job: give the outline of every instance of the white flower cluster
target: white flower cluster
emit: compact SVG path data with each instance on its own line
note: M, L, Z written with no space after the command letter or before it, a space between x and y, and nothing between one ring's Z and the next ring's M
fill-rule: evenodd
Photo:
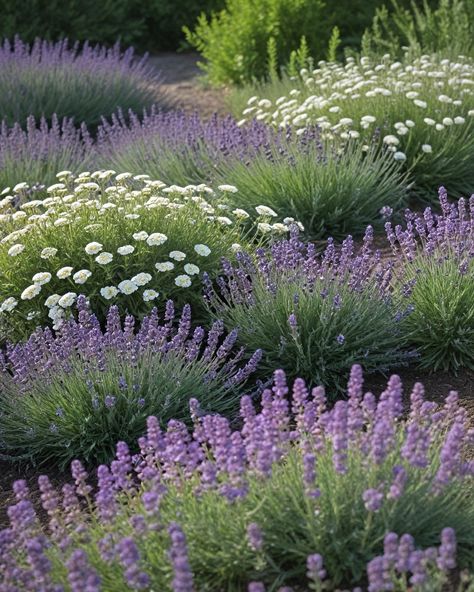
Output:
M168 186L145 175L117 174L113 171L86 172L75 177L70 171L63 171L57 175L60 182L48 187L46 199L26 202L16 211L13 206L14 197L3 191L0 202L0 313L12 313L23 300L22 313L38 315L46 308L56 327L61 324L80 293L108 301L125 297L151 302L173 287L188 288L199 281L200 274L207 269L207 262L212 261L214 266L223 254L235 252L250 224L255 233L287 233L292 222L270 223L278 214L266 206L257 206L254 216L242 209L234 210L219 198L215 191L206 185ZM236 193L238 189L230 185L222 185L217 188L225 201L225 194ZM26 286L21 277L31 278Z
M320 62L314 71L302 70L300 87L290 91L289 96L282 96L274 101L253 96L244 110L241 126L252 118L282 127L291 126L298 128L296 134L302 134L308 124L317 124L322 131L322 138L330 140L340 138L344 140L363 137L368 143L377 128L384 130L382 141L397 161L406 160L406 151L411 150L413 158L433 153L433 144L442 144L443 140L441 134L467 124L474 126L474 64L461 56L456 62L446 59L434 59L426 55L414 60L392 61L387 54L377 65L364 56L358 62L350 56L344 64ZM388 124L393 130L385 131Z

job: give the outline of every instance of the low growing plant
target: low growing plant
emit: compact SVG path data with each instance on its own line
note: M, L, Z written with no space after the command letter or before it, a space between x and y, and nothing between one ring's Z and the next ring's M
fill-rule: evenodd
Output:
M264 353L261 368L268 372L277 365L285 366L290 376L297 376L338 389L342 387L342 377L354 363L360 363L368 372L383 371L402 363L411 356L404 351L405 342L400 331L400 320L406 312L406 303L393 303L390 296L391 262L381 263L379 252L372 253L372 229L368 227L361 253L354 254L354 242L349 235L339 252L331 238L324 253L318 253L314 244L301 243L297 236L276 243L268 250L257 250L257 264L245 253L238 253L236 266L226 261L223 267L224 275L218 281L217 292L206 276L206 300L212 312L229 327L238 327L240 341L250 348L261 348Z
M56 180L57 171L68 169L83 170L91 163L94 149L86 127L82 126L81 131L77 130L71 120L64 119L61 123L54 114L51 119L51 125L43 118L38 122L31 116L27 118L25 130L17 123L9 128L4 122L0 128L0 187L7 189L7 194L17 183L18 179L22 179L29 184L31 190L31 198L38 195L49 185L53 184Z
M156 417L148 417L146 435L139 439L140 454L132 457L125 442L118 443L116 460L97 469L98 487L95 493L79 460L71 463L75 485L65 484L61 495L44 475L38 479L48 524L38 522L25 481L13 484L17 502L8 509L10 524L0 535L0 561L6 583L13 589L21 588L23 582L40 581L46 585L78 586L75 582L88 582L89 590L121 590L127 587L149 591L221 590L259 592L266 590L330 590L368 583L370 592L382 592L388 589L440 592L452 569L473 567L474 545L473 463L465 457L466 448L474 443L466 412L458 403L457 393L450 393L443 406L425 400L421 383L414 386L408 415L404 413L401 380L393 375L378 402L372 393L363 394L362 368L354 366L347 391L348 399L328 408L323 388L318 387L309 392L303 380L295 380L290 398L283 371L276 371L273 389L263 392L261 412L256 411L249 396L241 398L241 430L232 430L229 420L219 415L203 415L195 398L189 403L195 426L191 435L183 423L172 420L163 432Z
M277 97L252 95L244 112L242 124L254 118L279 126L305 127L316 124L323 130L322 137L328 140L355 138L363 144L370 144L376 132L380 148L391 150L393 157L413 176L413 191L424 200L432 200L432 187L444 183L450 192L457 196L469 193L474 186L474 95L472 88L474 81L474 68L470 59L460 56L457 60L425 55L415 59L408 58L396 62L387 55L377 62L365 56L358 61L351 57L344 64L320 62L314 71L301 70L301 79L293 81L293 88L288 94Z
M439 189L441 215L434 215L429 207L421 214L407 213L407 225L405 229L386 223L387 234L399 263L400 277L395 286L402 298L409 292L413 310L403 321L406 338L420 352L420 367L432 370L441 369L455 373L462 368L474 369L474 262L474 196L467 202L463 197L456 203L449 203L445 187Z
M64 117L73 118L77 124L84 123L89 126L96 126L100 121L101 116L110 116L119 106L125 109L130 108L137 111L150 106L157 100L153 82L158 80L156 72L147 62L147 58L136 59L131 48L122 53L118 44L109 49L99 46L91 47L87 42L80 46L76 43L71 48L67 40L53 43L38 39L30 46L16 37L13 41L5 40L0 47L0 114L10 126L17 122L23 126L30 114L38 119L43 117L50 121L54 114L60 119Z
M109 308L104 331L96 316L88 311L85 296L78 298L79 319L65 322L55 337L49 329L38 329L24 344L8 345L5 357L1 355L0 382L0 428L3 456L12 460L25 459L36 464L48 463L65 468L75 457L95 465L113 458L115 443L119 438L133 445L144 429L147 416L155 413L163 426L171 419L189 420L188 401L193 396L199 396L205 410L230 415L236 412L242 386L254 371L261 353L255 352L247 364L238 364L244 351L233 348L238 332L232 331L224 340L222 323L216 321L208 333L200 326L191 331L191 313L189 305L185 305L178 324L172 300L167 302L164 318L160 321L156 308L137 328L134 316L128 315L122 326L117 306Z
M29 186L19 183L11 194L0 200L0 314L13 337L28 334L39 324L52 323L56 329L68 315L79 293L87 295L95 312L102 321L111 302L140 319L157 302L173 299L179 307L188 302L200 308L202 288L200 278L204 272L217 275L222 257L232 256L233 251L277 233L285 233L289 227L280 223L269 225L270 216L265 214L244 218L234 214L224 202L226 193L236 190L230 185L221 185L215 192L207 186L168 187L160 181L152 181L147 175L117 174L110 170L81 174L76 177L66 170L59 174L59 182L47 189L49 197L24 203L16 211L14 204L22 199Z
M242 127L231 117L221 118L215 117L205 123L196 114L191 116L181 113L165 113L153 111L141 120L135 115L130 113L130 124L119 114L109 123L104 121L99 131L99 152L102 165L134 172L145 172L156 178L185 184L191 182L230 183L238 188L238 192L228 194L228 202L239 209L248 208L252 210L263 202L283 215L305 221L306 237L323 238L329 235L342 238L349 233L362 234L368 224L377 224L381 207L388 206L395 210L404 202L406 181L395 161L378 157L373 150L353 143L337 148L321 141L319 131L314 127L299 131L292 129L280 130L256 121Z

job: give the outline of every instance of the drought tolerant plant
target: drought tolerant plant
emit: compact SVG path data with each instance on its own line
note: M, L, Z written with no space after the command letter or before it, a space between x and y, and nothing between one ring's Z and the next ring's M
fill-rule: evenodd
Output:
M456 203L449 203L446 191L442 186L439 191L441 214L436 216L429 207L421 214L406 213L407 221L406 227L386 225L387 235L399 263L396 267L400 276L394 284L395 290L403 293L402 298L409 292L412 311L403 321L404 332L408 340L420 352L420 364L423 368L456 372L463 367L474 368L474 196L467 202L463 197Z
M459 196L473 190L474 184L474 65L466 58L460 57L455 61L438 57L423 56L419 58L394 61L386 55L377 63L365 56L358 61L348 57L345 64L320 62L314 71L303 70L301 81L294 81L294 87L289 93L278 98L253 96L244 110L242 124L253 117L283 127L290 125L301 128L317 123L327 140L355 138L366 145L373 137L374 131L378 129L379 145L393 152L394 159L400 162L413 177L415 192L424 199L432 199L432 187L444 183L450 192Z
M185 306L178 323L172 301L167 302L164 317L161 321L155 308L135 329L135 318L128 314L122 326L118 308L113 305L109 310L103 331L96 316L88 311L85 296L78 298L78 320L66 321L55 336L47 329L39 329L24 343L7 345L6 355L0 354L0 428L3 456L12 460L25 459L36 464L50 463L65 468L75 457L96 465L112 459L117 438L133 445L144 429L147 416L155 413L163 427L171 419L189 421L188 400L198 395L205 410L230 415L238 410L239 393L258 363L260 352L254 353L247 364L238 364L244 352L233 347L238 333L232 330L224 339L223 323L216 321L208 333L200 326L191 331L191 311L189 305Z
M474 566L473 462L466 459L466 447L473 444L474 434L455 392L448 394L444 406L425 400L422 384L414 385L408 414L402 402L402 385L398 376L392 376L378 402L372 393L363 394L362 368L353 366L347 392L348 398L329 409L321 386L309 391L301 379L295 380L290 397L283 370L275 371L274 386L263 393L260 413L247 395L240 401L242 429L233 430L227 418L202 413L196 399L189 402L195 425L191 435L183 423L171 420L165 432L156 417L148 417L146 435L139 439L140 453L133 457L124 441L117 444L117 456L110 466L99 466L97 491L93 492L80 461L71 463L75 485L64 485L61 495L44 475L38 479L47 520L38 521L24 480L13 484L17 502L8 509L10 525L0 533L0 561L6 582L14 591L32 579L52 586L86 580L92 590L122 590L126 586L140 590L219 590L259 592L265 590L330 590L362 584L367 577L370 592L394 589L387 584L398 580L418 591L440 592L451 570Z
M313 127L301 133L291 129L279 130L257 121L241 126L231 117L220 118L216 116L205 122L196 114L191 116L181 113L165 113L153 111L141 120L132 113L128 124L120 115L114 116L111 123L104 121L99 131L98 141L101 165L134 172L146 172L155 178L182 183L197 182L230 183L238 188L238 192L229 194L228 202L238 208L256 208L263 202L283 215L305 221L306 235L314 239L326 236L345 237L348 232L362 234L368 224L377 224L381 207L399 208L405 197L404 180L395 161L378 157L373 150L364 151L360 145L352 144L338 149L321 141L317 129Z
M3 122L0 128L0 188L6 188L6 194L17 184L18 179L22 179L30 185L41 191L47 186L55 182L57 171L66 169L83 170L91 163L93 150L92 141L84 125L79 132L75 127L72 120L65 119L61 122L53 114L50 127L43 117L38 123L33 116L27 118L25 130L17 123L10 128ZM33 195L38 195L38 191L33 191Z
M98 46L92 47L87 42L80 46L76 43L70 48L67 40L53 43L38 39L30 46L17 37L11 42L6 39L0 47L0 113L9 125L17 122L24 126L28 116L41 117L51 120L54 114L60 119L64 117L74 118L76 124L85 123L93 127L100 122L101 116L109 116L119 107L139 110L156 102L156 90L152 84L158 80L156 73L147 62L147 58L136 59L131 48L122 53L118 44L109 49Z
M352 237L345 238L340 250L330 238L324 253L318 253L314 244L300 242L297 236L274 243L270 249L257 251L257 264L245 253L237 253L238 264L234 265L228 262L223 264L224 276L219 279L217 292L205 276L205 297L212 312L229 327L238 327L240 341L250 348L261 348L264 353L261 368L268 371L279 365L284 366L290 376L297 376L338 389L343 386L342 379L353 363L361 363L368 372L382 370L399 365L409 357L404 351L405 342L400 332L399 324L406 311L406 304L400 301L396 307L390 298L391 262L382 263L380 253L372 251L373 230L369 227L364 238L362 250L355 254Z
M391 8L390 12L384 5L376 9L372 24L364 33L361 44L363 55L380 55L388 53L393 57L402 57L404 48L412 55L420 55L424 53L438 53L455 58L461 54L474 57L474 2L470 0L438 0L436 7L432 7L427 0L417 4L411 0L408 9L397 0L391 0Z
M147 175L117 174L110 170L81 174L76 177L66 170L59 174L59 182L47 189L49 197L24 203L17 210L14 205L28 189L27 184L18 184L11 195L5 196L0 202L0 314L13 336L29 334L37 325L52 321L57 328L68 315L79 293L86 294L94 311L102 321L110 304L117 303L121 309L141 318L156 302L173 298L179 307L188 302L199 308L202 272L217 275L221 257L232 256L233 251L247 245L251 241L287 231L288 227L280 222L269 226L267 213L246 219L234 213L222 202L229 191L235 191L234 187L222 184L215 192L207 186L168 187L160 181L151 181Z

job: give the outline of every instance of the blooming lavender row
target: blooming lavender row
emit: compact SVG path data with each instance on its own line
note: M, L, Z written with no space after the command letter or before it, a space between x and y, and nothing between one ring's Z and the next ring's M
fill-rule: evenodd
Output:
M7 344L5 355L0 352L0 410L0 436L4 447L14 456L26 454L38 462L47 457L52 461L67 463L80 452L92 461L107 458L108 450L113 450L117 438L126 436L131 444L140 434L150 413L158 414L163 425L170 418L186 418L188 399L199 394L209 411L232 412L238 408L239 390L255 370L262 353L257 350L244 364L240 363L245 350L234 348L238 331L232 331L225 337L222 322L215 322L208 333L200 326L192 329L190 305L185 305L178 322L172 300L166 303L163 319L159 318L156 307L136 328L136 319L129 314L122 325L118 307L112 305L106 319L106 328L102 330L97 317L88 310L85 296L78 296L78 320L67 320L55 335L47 328L37 330L25 343Z
M282 370L275 371L273 388L264 391L259 413L248 396L241 398L241 429L233 430L227 418L203 413L197 400L189 401L195 427L191 435L183 423L172 419L163 432L156 417L148 417L146 434L139 439L140 452L133 456L124 442L118 442L116 460L98 468L96 492L87 481L87 474L79 460L71 464L74 485L66 484L59 493L44 475L39 480L42 504L48 518L45 524L38 521L25 481L14 483L16 503L8 509L10 525L0 533L0 558L5 590L55 590L92 591L115 589L191 591L205 589L245 589L253 592L274 589L289 592L290 586L332 590L343 584L357 585L366 566L369 592L382 592L409 581L414 590L441 590L451 569L471 564L474 550L472 488L474 463L464 455L474 443L474 432L455 392L450 393L443 406L425 400L422 384L414 385L408 415L404 414L401 380L393 375L378 402L372 393L364 393L361 367L353 366L346 399L329 408L321 386L309 391L302 379L295 380L291 393Z

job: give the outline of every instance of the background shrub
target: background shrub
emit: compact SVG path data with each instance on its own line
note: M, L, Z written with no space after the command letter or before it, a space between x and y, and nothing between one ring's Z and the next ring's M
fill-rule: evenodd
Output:
M401 272L395 287L401 296L409 295L413 310L403 322L406 338L419 350L421 367L434 371L441 369L455 373L462 368L474 369L474 284L473 280L474 266L472 261L474 254L474 197L470 198L468 205L463 197L455 205L448 202L446 190L442 186L439 193L442 215L436 216L427 208L422 216L407 212L408 222L405 231L398 225L395 230L387 223L388 237L394 248Z
M51 125L43 118L38 122L31 116L27 118L25 130L17 123L9 128L4 122L0 128L0 187L11 190L21 179L30 186L31 193L30 198L43 194L45 187L55 182L57 172L66 169L83 170L91 164L93 159L94 148L86 127L82 126L80 131L75 127L72 120L64 119L61 123L54 114L51 119Z
M365 32L362 39L362 54L367 55L390 53L391 57L402 57L404 48L408 49L411 55L420 55L424 53L438 53L455 58L460 54L474 57L474 0L438 0L437 5L433 6L427 0L417 3L412 0L407 7L396 0L391 0L390 11L384 6L376 9L372 25Z
M213 276L218 273L221 257L232 256L233 249L244 247L252 240L264 240L257 224L266 217L245 220L219 208L222 203L207 186L167 187L162 182L140 177L134 179L130 173L115 175L114 171L81 174L77 178L65 170L60 176L60 183L48 188L49 198L24 203L18 211L11 207L16 195L18 200L26 190L20 184L15 188L17 193L4 197L0 204L3 214L0 224L0 316L7 317L9 330L18 335L30 333L38 324L53 323L57 328L69 313L78 293L85 293L101 321L111 302L140 318L157 302L173 299L179 307L188 302L202 311L200 278L205 270ZM272 232L286 232L287 227L280 223ZM212 194L212 204L203 198ZM217 190L220 196L229 188L224 186L224 191Z
M2 446L4 454L12 460L26 459L36 464L49 463L65 468L75 457L95 465L112 460L116 441L120 438L133 446L144 429L146 417L151 413L157 414L163 427L171 419L189 421L188 402L191 397L198 395L205 410L230 414L237 412L240 390L257 365L260 353L254 354L248 364L237 364L243 353L233 349L236 338L235 330L224 340L222 323L216 321L207 336L202 326L191 332L191 314L189 304L184 308L179 322L175 321L173 301L167 301L165 318L160 322L156 309L135 330L135 317L127 315L122 328L119 312L116 306L109 310L103 332L96 317L87 311L84 295L78 299L79 321L66 322L55 337L47 330L38 329L24 344L9 346L0 379L2 393L0 397Z
M314 244L304 244L294 237L290 240L275 243L268 252L260 249L256 266L243 254L237 254L239 265L224 264L224 275L218 282L218 294L207 282L206 299L217 318L221 318L227 326L239 328L239 339L249 347L262 349L264 354L260 368L269 372L278 365L285 366L290 376L299 376L337 390L342 387L341 378L353 363L361 363L367 371L386 370L403 362L407 357L403 350L405 344L399 329L399 314L390 301L388 290L391 267L377 269L380 257L371 253L372 229L368 228L362 252L355 256L352 238L346 238L339 253L330 239L324 254L317 254Z
M132 48L122 53L118 45L110 49L98 46L92 47L87 42L80 47L77 43L70 48L67 39L56 44L38 39L30 46L16 37L12 43L6 39L0 49L0 83L2 90L0 97L0 112L4 120L11 125L16 122L24 125L28 116L43 117L50 121L54 114L60 119L64 117L74 118L77 125L83 122L93 127L100 122L101 116L109 116L119 107L139 110L156 102L157 98L153 83L157 81L157 74L147 63L145 58L135 59Z
M65 485L62 497L45 477L40 477L39 484L52 535L38 521L24 481L14 483L17 503L9 508L10 528L2 532L2 559L7 584L14 585L27 570L28 551L49 561L38 561L44 582L65 584L87 574L89 583L99 581L103 589L139 582L143 590L209 589L230 591L276 589L286 585L299 589L331 590L369 584L374 591L391 580L415 582L434 592L441 592L452 568L474 566L472 471L464 453L472 438L467 415L453 392L442 406L424 400L422 384L415 385L408 415L402 402L402 385L399 377L393 375L379 401L370 393L363 395L361 368L353 367L346 401L338 401L332 409L327 408L323 390L317 387L310 393L302 380L295 381L290 398L283 371L276 371L273 389L263 392L261 412L256 412L248 395L241 402L242 429L234 431L223 416L202 414L196 399L190 405L195 424L192 436L181 422L171 421L164 433L155 417L148 418L146 435L139 439L140 454L132 458L126 443L118 443L116 459L109 466L98 467L98 489L93 495L84 469L78 460L71 465L75 485Z

